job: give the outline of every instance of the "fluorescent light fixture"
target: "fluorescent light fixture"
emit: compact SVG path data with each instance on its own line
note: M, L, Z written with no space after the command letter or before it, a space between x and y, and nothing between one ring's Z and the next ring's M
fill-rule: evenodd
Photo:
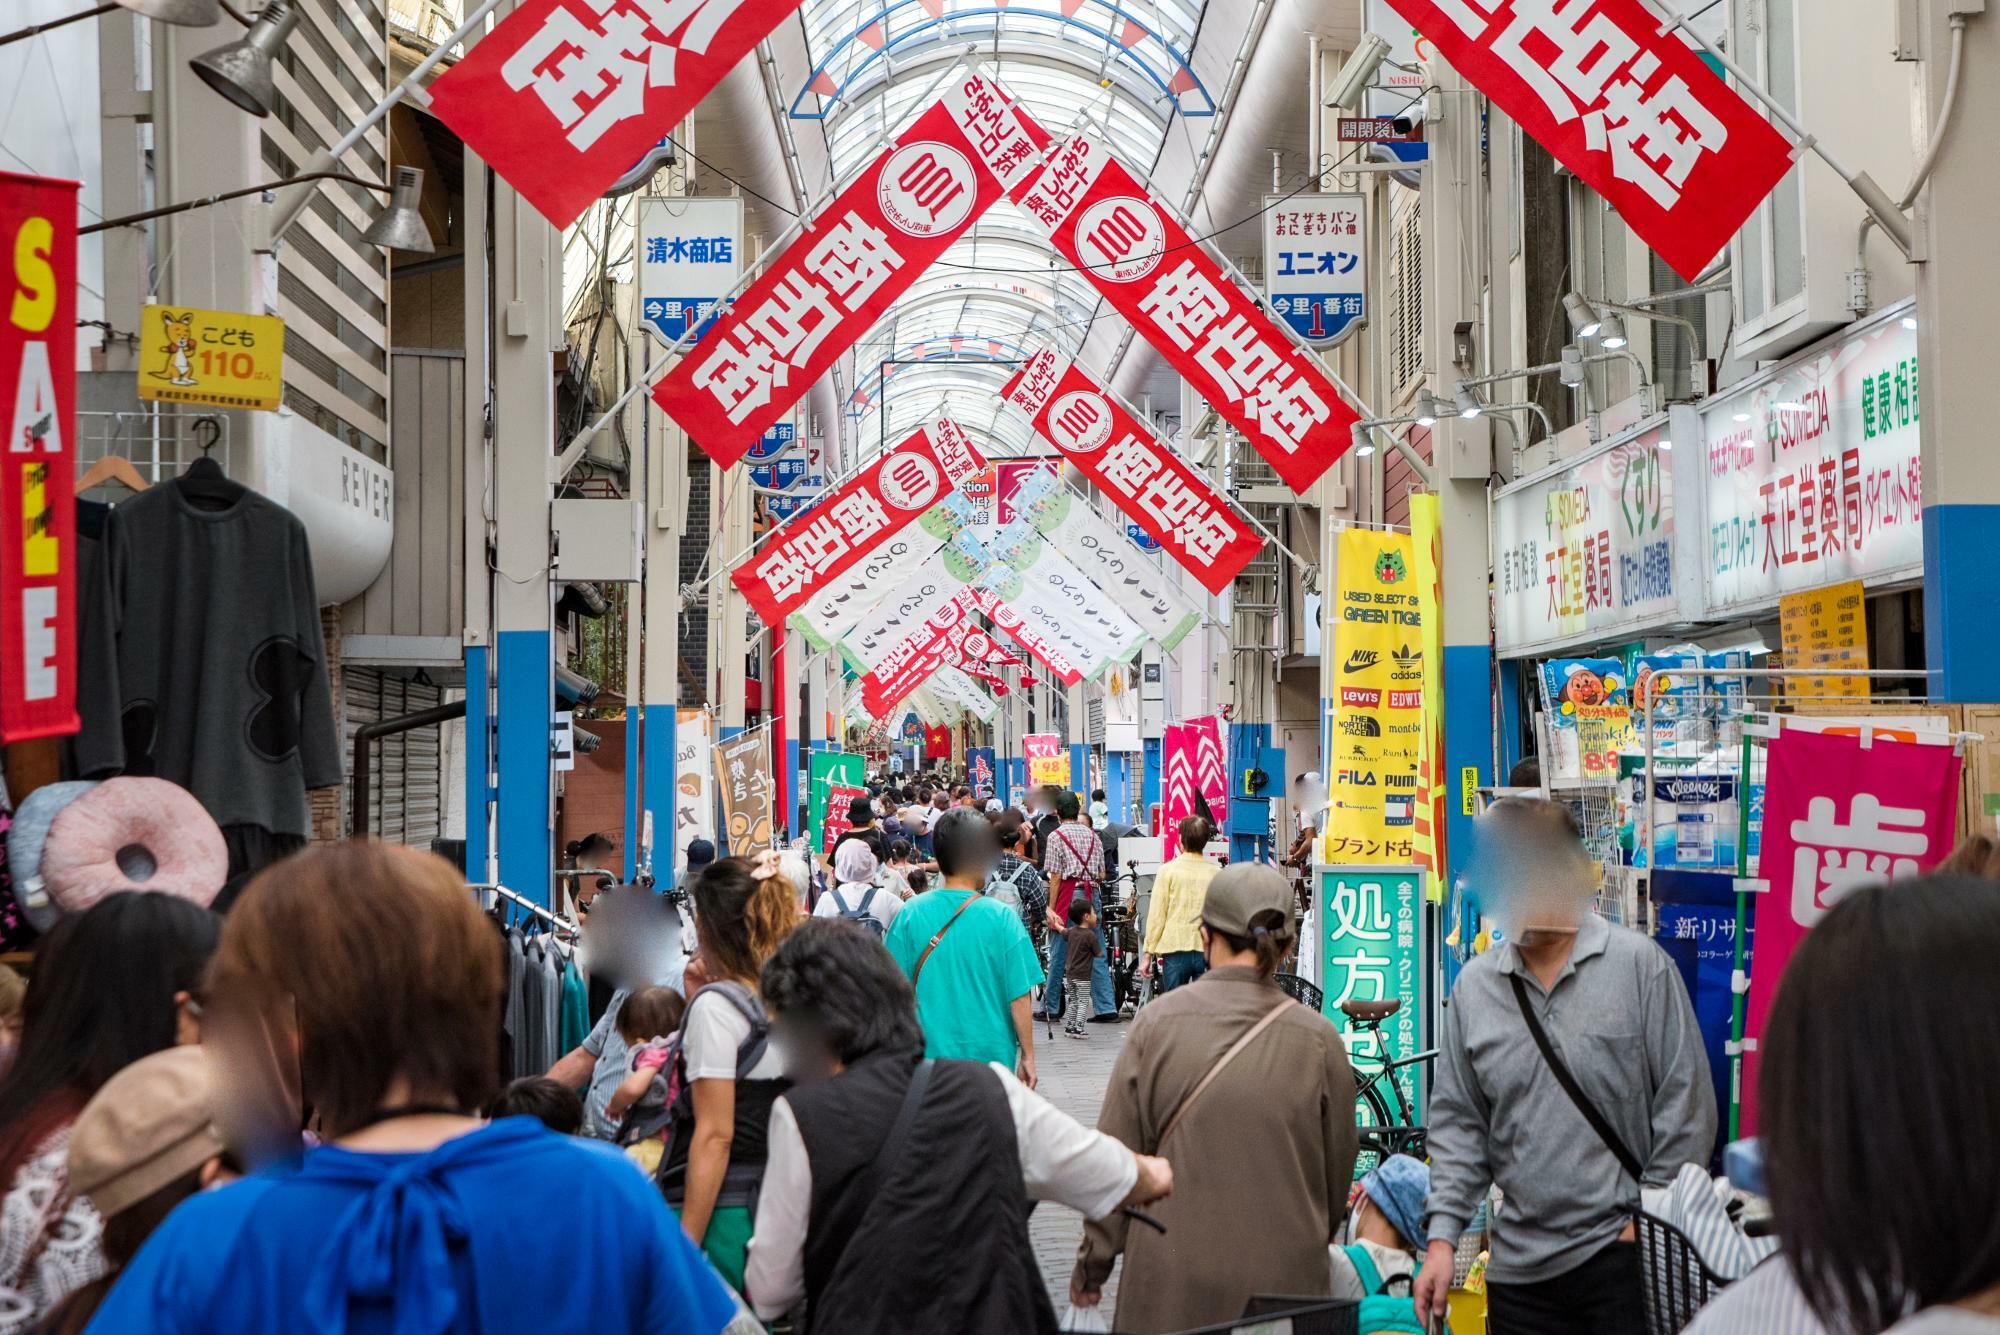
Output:
M1454 382L1453 397L1460 419L1471 420L1480 417L1486 408L1475 396L1471 388L1460 382Z
M1807 411L1804 402L1788 400L1774 403L1772 407L1774 411L1795 413Z
M1738 412L1732 415L1734 421L1740 423L1751 421L1751 414L1744 412Z
M1657 444L1660 451L1671 451L1673 447L1672 441L1664 439Z
M1577 293L1571 292L1562 297L1562 304L1576 338L1587 339L1597 334L1603 324L1603 318L1590 303Z
M1598 332L1600 341L1603 347L1614 350L1626 347L1629 341L1620 315L1614 313L1605 315Z
M1902 318L1901 323L1902 327L1907 330L1915 330L1918 326L1918 322L1915 316L1906 315Z

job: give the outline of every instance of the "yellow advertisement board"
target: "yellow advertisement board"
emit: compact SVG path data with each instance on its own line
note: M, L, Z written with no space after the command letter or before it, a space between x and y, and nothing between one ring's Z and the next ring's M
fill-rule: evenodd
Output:
M1349 528L1339 535L1333 642L1335 669L1333 747L1328 785L1330 803L1325 838L1324 861L1339 864L1409 864L1414 855L1426 659L1421 583L1410 534Z
M1857 580L1780 596L1780 618L1785 667L1793 669L1830 670L1842 668L1868 669L1869 655L1864 586ZM1795 699L1865 698L1870 692L1869 678L1857 676L1791 678L1784 683L1787 695Z
M284 324L282 318L194 308L147 305L142 312L138 388L140 399L238 409L275 410L281 402L283 362Z

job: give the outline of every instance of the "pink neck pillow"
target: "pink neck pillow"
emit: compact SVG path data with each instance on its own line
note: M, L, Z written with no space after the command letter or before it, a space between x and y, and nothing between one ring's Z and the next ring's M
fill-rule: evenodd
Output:
M143 777L120 777L107 780L70 802L51 822L41 861L41 878L48 894L65 915L80 914L108 895L134 889L174 894L207 908L227 878L228 853L220 828L191 794L167 780Z

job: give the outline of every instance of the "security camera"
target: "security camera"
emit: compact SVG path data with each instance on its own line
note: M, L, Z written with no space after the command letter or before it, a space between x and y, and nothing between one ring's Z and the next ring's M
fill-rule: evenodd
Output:
M1364 92L1392 50L1391 43L1377 34L1366 34L1353 54L1344 62L1330 89L1325 103L1326 107L1349 108L1357 106Z
M1393 127L1398 134L1409 134L1423 124L1427 114L1425 101L1419 100L1411 104L1392 118Z

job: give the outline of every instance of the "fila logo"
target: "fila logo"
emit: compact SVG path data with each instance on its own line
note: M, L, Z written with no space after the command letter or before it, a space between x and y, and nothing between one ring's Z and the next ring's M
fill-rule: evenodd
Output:
M1337 782L1355 787L1372 787L1377 785L1377 777L1372 771L1343 769L1337 772Z

